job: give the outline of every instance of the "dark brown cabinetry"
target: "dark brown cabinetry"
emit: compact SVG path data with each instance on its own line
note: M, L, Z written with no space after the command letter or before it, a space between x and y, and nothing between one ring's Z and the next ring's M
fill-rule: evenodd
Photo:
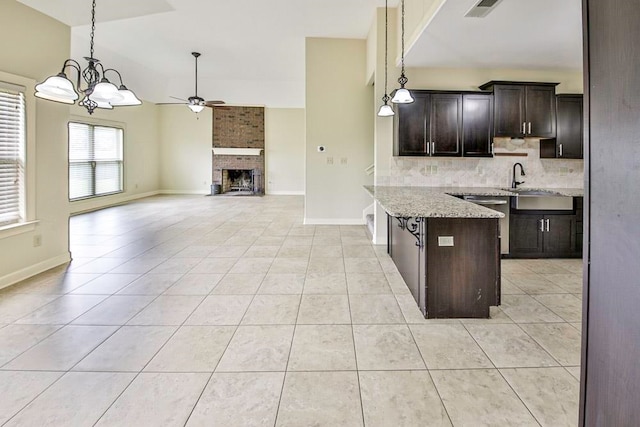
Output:
M558 83L528 83L492 81L479 87L483 90L492 90L494 95L494 135L498 137L528 137L551 138L556 137L556 116L555 87Z
M447 218L400 218L388 216L388 249L389 253L422 312L427 318L476 317L484 318L489 317L489 306L499 304L500 288L500 256L497 219Z
M583 122L583 96L578 94L563 94L556 97L557 118L556 133L557 135L555 139L545 140L541 141L540 158L552 158L583 159L583 139L584 135Z
M402 156L462 156L461 122L462 110L462 95L453 93L432 93L416 91L412 91L415 101L410 104L398 104L395 125L396 129L395 136L395 154Z
M430 91L412 91L415 101L410 104L398 104L395 118L394 147L394 156L445 156L452 157L467 156L481 156L488 157L492 156L493 120L493 95L485 93L438 92Z
M466 157L491 157L493 153L493 96L490 94L464 94L462 102L463 106L462 121L463 119L462 134L463 155Z
M564 213L555 213L551 211L521 211L511 210L510 219L509 236L510 250L509 257L522 258L569 257L580 257L582 253L582 197L575 197L573 203L575 208Z
M429 94L412 91L412 95L416 101L409 104L396 104L397 111L394 117L394 125L395 129L394 136L394 154L401 156L427 156L428 127L427 120L429 112L429 104L430 96Z
M576 246L577 228L577 223L575 215L551 215L519 214L510 216L510 255L514 257L573 257L578 255Z

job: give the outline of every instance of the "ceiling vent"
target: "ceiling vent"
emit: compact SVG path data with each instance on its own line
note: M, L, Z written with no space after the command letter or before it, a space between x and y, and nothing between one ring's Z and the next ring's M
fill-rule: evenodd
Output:
M464 16L466 17L483 18L487 16L502 0L479 0Z

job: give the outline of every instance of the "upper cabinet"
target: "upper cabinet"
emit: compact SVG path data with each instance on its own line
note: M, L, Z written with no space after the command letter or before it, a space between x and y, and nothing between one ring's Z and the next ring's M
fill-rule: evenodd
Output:
M583 159L583 96L579 94L564 94L556 96L557 114L557 136L555 140L545 141L541 141L541 145L540 158L546 158Z
M463 155L466 157L491 157L493 153L493 96L490 94L463 94L463 128L462 132L463 138Z
M518 138L527 137L554 138L556 134L556 113L555 90L556 83L532 83L492 81L480 86L480 89L493 91L494 97L494 137L513 137Z
M428 94L411 91L415 101L409 104L396 104L396 113L394 117L394 155L405 156L424 156L428 155L428 126L427 122L429 107L430 95Z
M462 95L453 93L437 93L422 91L411 91L415 101L409 104L398 104L395 118L394 147L394 154L401 156L462 156L461 137Z
M466 156L491 156L492 138L492 95L486 93L470 94L459 92L441 92L412 90L412 95L416 101L410 104L397 104L394 126L394 156L440 156L455 157Z

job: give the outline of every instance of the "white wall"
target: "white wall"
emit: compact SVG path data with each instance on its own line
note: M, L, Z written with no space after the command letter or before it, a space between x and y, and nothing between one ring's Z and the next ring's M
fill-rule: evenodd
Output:
M35 217L39 222L35 230L7 237L0 238L0 288L68 261L68 216L69 206L67 196L67 153L66 126L69 116L69 106L46 101L38 100L36 104L36 162L26 167L36 168L35 200ZM63 61L69 57L70 29L63 24L15 1L2 0L0 4L0 38L5 41L0 52L0 71L20 76L38 82L49 76L58 72ZM34 236L41 236L42 246L34 247ZM33 94L33 87L28 87L27 91ZM33 120L33 116L26 119Z
M372 182L371 178L363 171L373 162L374 128L373 88L366 84L366 40L306 38L306 175L305 224L338 224L363 223L362 210L371 204L371 199L361 187ZM326 151L322 153L317 152L317 146L326 146Z
M72 107L70 120L94 124L119 127L124 128L124 193L78 201L70 202L70 213L76 213L121 203L138 198L157 194L159 187L160 146L159 129L159 107L152 103L144 102L142 106L132 107L121 107L110 110L96 109L91 117L83 107L76 106Z
M196 114L183 105L158 106L160 121L159 131L160 145L160 188L162 193L195 194L210 194L210 188L212 177L212 132L213 114L211 109L206 108L201 112Z
M305 193L305 110L297 108L288 109L282 108L265 108L265 136L266 188L266 193L274 195L301 195Z

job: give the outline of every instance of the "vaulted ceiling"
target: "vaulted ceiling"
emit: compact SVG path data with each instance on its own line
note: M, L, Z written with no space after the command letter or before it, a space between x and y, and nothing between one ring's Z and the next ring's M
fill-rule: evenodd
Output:
M144 99L154 102L172 102L171 96L186 98L194 94L194 63L191 51L202 52L199 63L199 95L206 99L222 99L230 103L276 107L304 107L305 85L305 37L366 38L378 7L384 7L384 0L97 0L96 56L106 65L122 71L126 85L133 89ZM478 0L446 0L417 41L407 49L407 64L414 67L551 68L579 68L581 64L580 0L503 0L487 18L463 18L464 12ZM17 0L72 27L72 58L80 59L89 53L90 14L91 0ZM400 0L389 0L389 7L396 7ZM59 64L52 64L51 74L57 71Z

